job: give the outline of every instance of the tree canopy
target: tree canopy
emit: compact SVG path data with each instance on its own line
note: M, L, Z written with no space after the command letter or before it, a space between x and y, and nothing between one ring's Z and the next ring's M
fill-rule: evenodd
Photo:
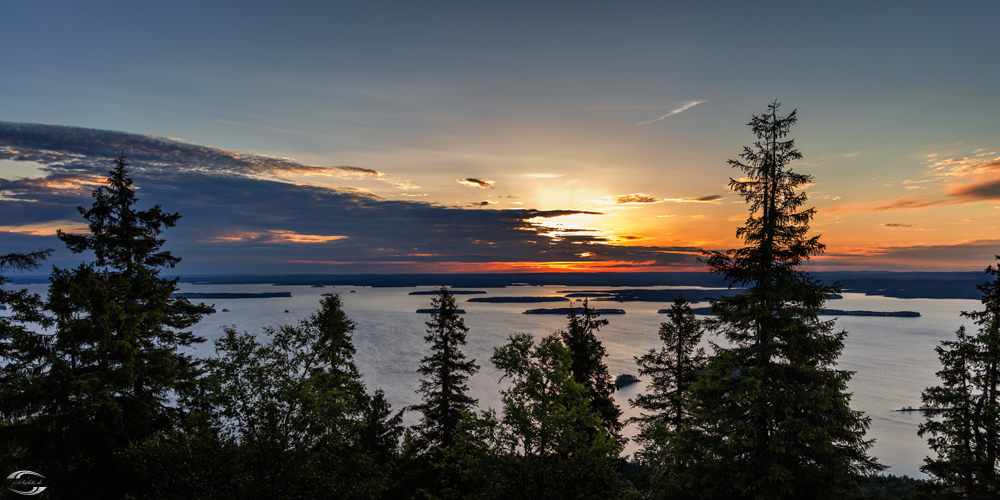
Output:
M926 457L922 470L934 478L920 489L943 498L996 498L1000 493L1000 371L1000 267L990 266L984 271L994 279L977 287L982 293L983 311L962 312L962 316L971 319L979 327L976 335L969 335L963 325L957 330L955 340L943 341L936 349L943 368L937 373L941 380L941 385L926 389L922 396L928 420L920 425L919 434L928 437L929 446L935 453L936 457Z
M585 298L581 314L577 314L574 308L569 308L567 329L559 332L558 335L569 352L573 377L576 382L585 388L591 405L601 417L605 431L617 439L621 439L620 434L624 424L620 419L622 412L613 399L613 394L616 388L604 360L608 354L601 341L596 338L600 328L608 324L608 320L600 317L600 313L590 307Z
M787 135L797 119L795 111L780 117L776 101L748 123L757 139L729 164L743 173L741 180L730 178L730 187L748 202L750 215L736 234L746 245L730 251L708 253L707 262L712 271L722 275L729 285L746 287L741 294L712 301L711 328L725 337L730 347L717 346L691 390L691 424L681 429L676 450L685 466L678 474L676 486L692 494L715 498L842 498L854 494L869 472L879 470L877 462L866 454L873 443L863 437L871 419L851 409L847 384L852 373L833 368L847 332L833 332L833 322L817 319L827 296L839 288L823 285L798 268L802 262L824 250L818 236L807 236L814 209L802 209L807 195L796 190L813 180L810 176L793 172L787 165L802 156Z
M88 223L89 234L75 235L57 231L59 237L73 253L93 252L96 260L73 269L53 269L45 307L52 334L20 335L3 354L17 360L4 375L17 380L17 387L4 392L5 423L22 446L15 460L26 467L46 471L47 476L80 495L113 494L120 483L114 480L117 468L114 452L172 426L181 415L177 401L194 389L200 371L195 360L180 350L204 340L187 330L210 310L173 295L178 281L160 277L160 268L171 268L181 260L161 248L164 242L158 235L175 224L181 216L163 212L158 205L142 211L135 208L137 201L124 154L119 156L105 183L93 192L93 207L77 209Z
M423 394L423 402L408 408L422 413L421 421L417 428L427 448L433 450L448 446L452 443L463 413L471 412L478 402L468 395L467 380L478 371L479 367L474 360L467 360L460 348L466 344L467 327L458 312L454 297L446 287L441 287L439 296L432 300L431 320L427 322L427 334L424 339L431 346L431 354L423 358L418 372L424 376L417 392Z

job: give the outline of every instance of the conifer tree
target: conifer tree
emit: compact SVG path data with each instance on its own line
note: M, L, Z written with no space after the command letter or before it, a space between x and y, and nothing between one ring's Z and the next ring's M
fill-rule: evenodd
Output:
M592 406L601 416L606 432L618 439L624 424L620 420L621 410L614 401L613 394L616 388L604 360L608 353L596 336L600 328L608 324L608 319L600 319L600 314L589 306L588 301L584 300L582 313L577 315L574 308L569 308L567 329L558 333L563 343L569 351L574 380L585 388Z
M440 296L432 300L432 312L425 339L430 344L431 354L423 358L418 372L424 376L417 392L423 394L423 402L408 408L421 412L422 416L417 430L422 439L425 449L433 451L451 445L464 412L471 412L478 401L467 395L468 389L467 380L480 369L474 360L467 360L460 348L466 344L466 334L468 330L458 312L454 297L446 287L441 287Z
M601 415L592 405L587 389L574 378L571 354L558 335L550 335L536 343L530 334L511 335L508 343L495 349L491 361L512 384L501 392L503 401L503 416L499 426L500 441L502 449L501 472L493 487L497 498L618 498L627 496L630 490L618 477L616 469L622 444L604 430L605 424Z
M703 326L695 316L690 304L682 297L678 297L668 311L668 321L660 324L659 336L663 344L659 352L652 350L640 357L636 357L636 361L639 366L639 375L651 377L651 381L647 388L650 392L630 400L630 404L645 411L633 420L642 423L660 422L667 425L670 429L677 429L688 421L690 413L685 402L685 397L691 384L695 380L697 372L704 360L705 353L703 349L697 347L703 333Z
M943 368L937 373L943 385L926 389L922 395L928 420L920 425L919 436L929 435L928 442L936 457L927 457L921 469L935 478L921 489L943 498L995 498L1000 495L1000 403L1000 267L989 266L985 272L996 279L976 287L982 292L981 301L986 309L981 311L962 312L962 316L972 319L979 329L975 337L967 334L964 325L958 329L955 341L944 341L936 349Z
M89 224L90 234L77 235L56 233L73 253L93 252L96 260L73 269L53 269L46 306L55 331L20 354L22 366L31 367L3 408L15 417L11 421L24 450L20 463L41 470L67 494L112 495L121 482L115 480L114 452L173 425L180 411L171 401L193 389L199 370L192 357L178 350L204 340L186 330L210 309L173 296L178 280L161 278L159 268L172 268L180 259L161 249L164 241L158 237L164 229L174 226L180 215L164 213L159 206L139 211L124 155L119 155L105 185L94 191L92 208L78 208Z
M32 411L23 391L24 387L31 383L32 376L44 362L36 353L46 351L49 337L32 330L32 324L47 328L52 322L43 314L41 297L26 290L11 290L7 288L13 281L5 275L0 275L0 304L11 312L0 317L0 464L13 463L23 452L23 442L19 443L18 435L23 431L21 423ZM52 253L52 248L28 253L11 253L0 256L0 273L32 270L41 266L40 262Z
M731 347L718 346L692 388L692 422L681 430L675 450L684 464L674 483L680 490L711 498L843 498L853 496L868 473L881 468L867 452L873 443L863 437L871 419L851 409L847 384L852 373L834 368L847 332L833 332L833 322L817 319L826 297L839 288L824 285L797 268L802 262L824 250L818 236L807 236L814 209L801 209L807 195L795 190L812 181L810 176L794 173L787 164L802 157L787 136L796 119L796 111L779 117L777 101L762 115L754 116L749 125L758 140L730 164L746 175L740 180L730 179L730 187L750 204L750 216L736 234L745 242L744 248L708 254L708 266L733 286L746 287L742 294L713 301L711 327L727 339Z
M369 396L353 359L355 351L351 337L355 324L343 312L340 296L333 295L321 299L320 310L298 324L263 329L268 342L259 342L256 335L227 328L224 336L216 342L217 357L205 361L215 386L207 397L214 411L223 444L238 464L229 486L219 485L232 491L234 498L382 498L387 492L401 434L401 412L394 415L381 390Z

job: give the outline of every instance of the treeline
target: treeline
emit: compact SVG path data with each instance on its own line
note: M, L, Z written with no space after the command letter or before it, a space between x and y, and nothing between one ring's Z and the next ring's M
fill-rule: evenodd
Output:
M425 339L430 347L419 368L421 402L408 408L392 409L380 390L367 388L354 362L353 324L336 295L322 298L318 312L297 324L266 328L262 335L228 329L216 343L215 358L194 359L182 350L203 341L189 330L210 309L176 294L178 282L159 275L180 260L162 247L161 233L180 219L157 206L140 212L122 155L89 209L79 208L91 231L87 235L57 234L73 253L91 252L95 260L72 269L53 269L46 299L23 291L0 291L12 314L0 318L0 465L13 476L8 495L25 493L40 476L48 498L421 498L579 498L778 499L908 495L910 480L876 475L885 468L868 454L873 442L864 436L871 419L850 407L849 372L835 368L847 334L818 317L839 286L826 286L798 268L825 247L807 231L815 210L801 208L807 197L797 190L813 180L786 167L801 156L787 135L797 115L778 116L776 102L749 123L758 140L730 164L744 174L729 185L750 204L750 216L737 233L746 246L705 256L709 269L743 292L712 301L712 318L699 320L685 299L676 299L659 331L663 346L635 358L648 390L629 403L640 409L637 453L630 463L622 459L624 422L598 333L608 322L586 304L580 311L568 309L566 329L539 338L525 333L512 334L487 360L503 373L502 408L482 410L466 384L482 365L462 354L467 329L450 291L443 287L431 304ZM940 346L942 386L926 390L923 403L937 416L920 427L937 455L922 468L932 479L915 485L919 495L935 498L996 498L997 483L1000 281L980 286L986 311L967 314L981 329ZM35 269L52 251L0 255L0 271ZM698 347L705 331L721 334L729 347L714 344L710 353ZM401 425L407 410L420 417L412 428Z

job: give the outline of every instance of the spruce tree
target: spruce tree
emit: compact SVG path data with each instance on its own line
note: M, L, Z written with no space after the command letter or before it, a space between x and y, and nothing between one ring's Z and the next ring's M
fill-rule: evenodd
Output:
M617 467L622 444L605 431L605 423L600 413L593 407L588 390L574 379L571 354L558 335L550 335L537 342L528 333L511 335L508 343L495 349L491 361L512 384L502 392L503 414L496 441L501 445L499 464L486 464L485 470L499 470L491 485L494 495L486 498L598 498L605 499L626 497L631 492L627 484L618 478Z
M446 287L441 287L440 296L432 300L431 321L426 323L428 329L424 340L430 344L431 354L423 358L418 372L424 376L417 392L423 395L423 402L408 408L422 413L421 421L416 427L425 450L436 451L452 444L463 413L471 412L478 402L468 395L467 380L480 369L474 360L467 360L460 347L466 345L466 334L468 330L458 312L454 297Z
M608 320L600 318L600 314L589 306L588 301L584 300L582 312L578 316L573 308L569 308L567 317L568 321L567 330L557 332L563 343L569 351L572 364L572 372L574 380L585 388L592 406L601 416L606 432L618 439L624 424L620 420L621 410L614 401L613 394L616 388L604 360L608 353L596 336L600 328L608 324Z
M115 452L174 424L181 413L174 400L190 393L200 372L194 359L178 350L204 340L186 330L210 310L173 295L178 280L161 278L159 268L172 268L180 259L161 249L164 241L158 237L164 229L174 226L180 215L164 213L158 205L143 211L135 210L136 198L124 155L119 155L105 185L94 191L92 208L78 208L89 224L90 234L77 235L56 233L73 253L93 252L96 261L70 269L53 269L46 307L50 314L54 332L19 354L25 370L21 384L3 405L25 451L18 463L25 468L42 471L67 495L113 495L123 482L116 480Z
M651 381L647 387L650 392L630 400L630 404L649 413L642 413L632 420L645 424L656 422L664 423L671 429L677 429L686 423L690 416L685 399L690 386L695 379L705 357L704 349L698 348L704 329L701 323L695 316L690 304L682 297L678 297L668 311L668 321L660 324L659 336L663 344L659 352L652 350L640 357L635 358L639 368L639 375L651 377Z
M40 359L38 353L44 353L48 345L48 336L35 331L33 326L48 327L52 322L43 314L41 297L26 290L7 289L13 281L5 275L0 274L0 304L11 312L0 316L0 464L16 463L24 452L22 440L18 439L23 431L23 421L32 413L31 396L25 394L24 387L30 384L35 373L44 366L44 359ZM54 250L46 249L28 253L11 253L0 256L0 273L32 270L41 266L40 261L48 257Z
M708 253L709 269L723 276L730 286L746 287L742 294L713 301L710 327L725 337L730 347L718 346L691 389L693 421L682 429L675 450L684 466L675 479L677 489L709 498L842 498L854 496L868 473L881 468L867 453L873 443L863 437L871 419L851 409L847 385L852 373L834 368L847 332L833 332L833 322L817 319L827 296L839 290L837 286L825 286L798 268L805 260L824 251L818 236L807 236L814 209L802 209L807 195L796 191L813 178L792 172L787 164L802 157L787 135L797 119L795 110L783 117L778 115L779 104L774 102L763 115L754 116L749 125L758 140L729 164L744 173L742 180L730 179L730 187L750 204L750 216L736 234L746 245L733 251Z
M964 325L958 329L955 341L944 341L936 349L943 368L937 373L943 385L926 389L922 396L928 420L920 425L919 436L929 435L928 442L936 457L927 457L921 469L935 479L920 488L939 497L972 498L995 498L1000 495L1000 401L1000 267L989 266L985 272L996 279L976 287L982 292L981 301L985 307L982 311L962 312L962 316L972 319L979 329L975 337L967 334Z
M368 395L353 359L355 351L351 337L355 324L344 313L340 296L335 295L322 298L319 311L295 325L263 328L267 342L259 342L257 334L239 333L229 327L216 343L217 358L205 360L214 386L205 397L211 405L223 447L236 461L232 477L224 478L215 486L219 491L230 490L232 498L381 498L387 495L401 433L401 412L394 415L381 390Z

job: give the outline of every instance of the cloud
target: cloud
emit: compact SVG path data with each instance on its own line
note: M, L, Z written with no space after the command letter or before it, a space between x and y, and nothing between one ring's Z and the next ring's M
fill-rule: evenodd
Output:
M948 159L937 160L930 164L930 175L940 177L960 177L985 173L995 173L1000 171L1000 157L992 159L984 159L980 157L953 157Z
M385 183L397 189L419 189L420 186L413 185L410 181L394 176L389 175L383 172L376 170L367 168L350 166L334 166L329 169L342 177L352 178L365 177L370 177Z
M659 121L671 116L678 114L691 108L699 104L708 102L704 100L700 100L698 101L689 101L685 103L681 106L655 119L643 122L637 123L638 126L647 125Z
M336 235L319 235L301 234L285 230L271 230L264 232L244 232L221 236L208 237L206 241L217 243L251 242L262 243L301 243L310 244L323 243L345 239L348 236Z
M531 209L501 210L450 207L409 199L388 199L357 187L316 185L286 180L288 173L335 171L331 168L302 165L291 160L230 151L137 134L70 127L0 122L0 150L6 159L34 163L41 175L26 179L0 179L0 213L4 214L0 246L12 252L48 247L59 249L48 262L61 267L75 266L83 257L69 253L51 233L56 227L76 232L83 228L76 207L92 205L91 190L105 178L116 154L124 149L141 209L158 204L167 212L180 212L182 219L164 234L167 249L183 259L175 273L414 272L414 255L418 255L424 272L476 272L483 269L543 269L551 262L578 262L582 244L601 269L703 269L697 260L699 248L616 245L612 234L587 228L553 228L559 217L575 215L606 215L596 211ZM362 179L377 178L372 172L336 170Z
M966 201L995 200L1000 198L1000 179L991 179L976 183L950 187L946 190L947 194Z
M886 228L909 228L914 226L913 224L897 223L884 223L879 226L879 227Z
M493 189L494 181L485 179L471 178L467 178L465 179L457 179L456 182L470 187L487 188Z
M972 240L959 242L952 244L930 245L923 244L890 246L873 246L853 248L841 248L829 249L826 253L811 260L809 266L813 269L840 267L851 269L894 270L981 270L983 264L993 261L997 249L1000 245L1000 240Z
M723 196L719 195L708 195L706 196L697 197L677 198L666 198L662 200L665 201L679 203L709 203L719 201L723 199Z
M874 212L891 211L907 209L918 209L955 204L962 202L960 200L945 198L933 198L925 199L908 197L904 197L888 201L865 205L848 204L828 207L823 210L827 214L850 212Z
M538 173L525 173L527 174L522 174L522 178L523 177L530 179L556 178L565 176L562 174Z
M364 176L381 177L385 174L376 170L366 168L349 166L334 166L330 168L351 174L361 175Z
M596 201L602 204L653 204L662 202L663 199L654 197L643 193L632 193L634 194L616 195L607 195Z

